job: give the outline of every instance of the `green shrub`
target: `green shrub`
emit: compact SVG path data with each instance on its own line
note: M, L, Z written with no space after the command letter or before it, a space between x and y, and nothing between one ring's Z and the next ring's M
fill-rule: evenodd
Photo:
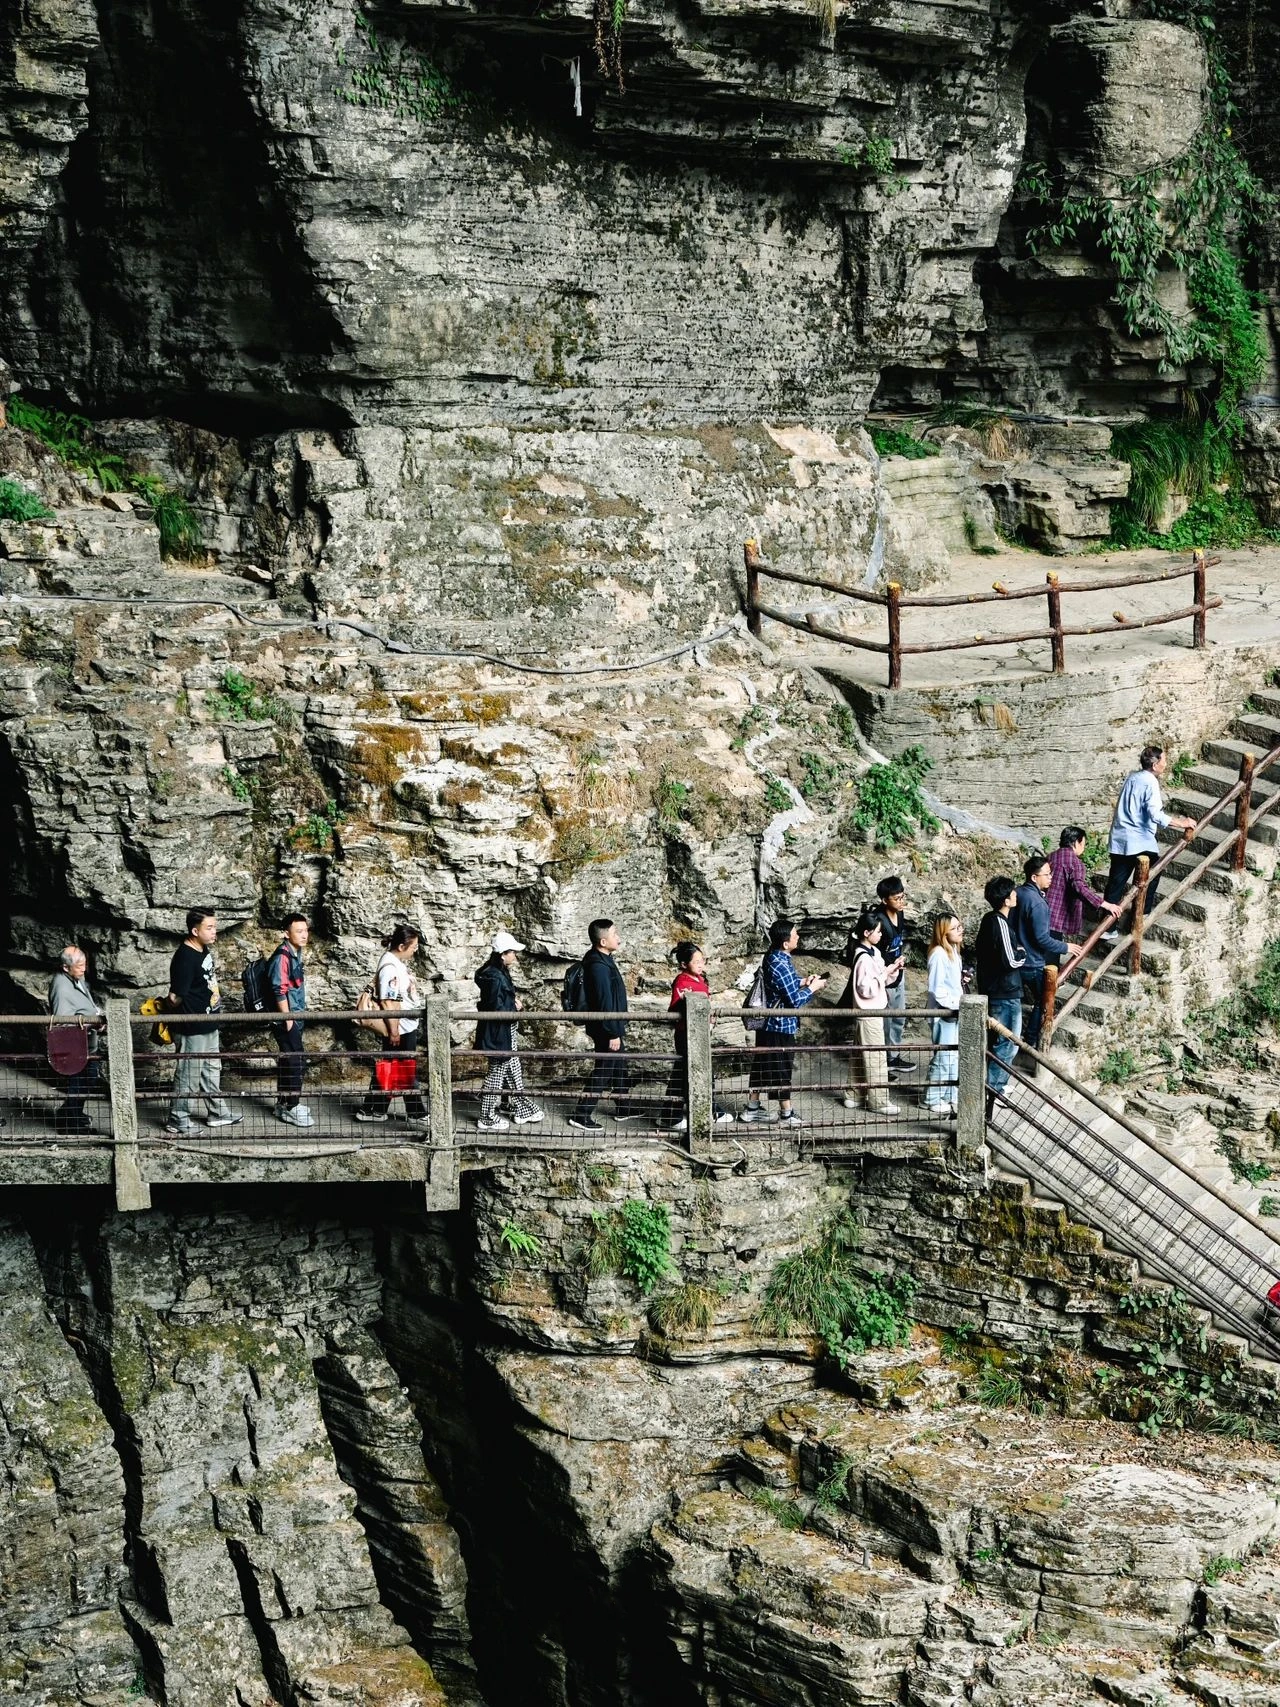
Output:
M651 1293L673 1270L670 1254L670 1230L669 1209L664 1205L629 1198L622 1206L620 1213L620 1271L634 1280L642 1293Z
M525 1229L517 1222L503 1219L499 1229L499 1240L504 1250L514 1258L524 1259L531 1267L541 1262L543 1246L540 1239Z
M853 1262L859 1239L857 1226L847 1211L830 1221L815 1244L777 1263L769 1280L758 1317L763 1330L785 1337L798 1327L816 1333L841 1368L873 1346L890 1347L908 1343L912 1324L909 1310L917 1285L908 1275L861 1274Z
M808 803L829 806L845 780L845 769L839 762L827 759L818 752L806 751L800 755L802 773L798 788L803 799Z
M1124 1084L1133 1076L1137 1069L1137 1063L1131 1049L1126 1047L1112 1050L1105 1058L1099 1070L1099 1082L1105 1086L1116 1086Z
M168 559L191 560L203 555L205 547L203 529L197 516L185 499L176 493L162 488L150 500L151 518L159 529L161 556Z
M0 520L26 521L50 519L54 514L37 494L8 479L0 479Z
M654 788L653 795L659 827L667 831L677 830L687 814L692 798L692 786L665 772Z
M917 828L930 833L939 829L938 821L929 810L923 798L923 782L933 764L918 744L905 749L897 760L873 766L857 781L858 802L850 821L850 828L857 834L872 833L877 847L887 850L913 837Z
M7 413L10 424L30 434L46 445L68 466L97 480L105 491L120 491L128 481L122 457L93 446L86 437L92 430L90 421L82 415L36 406L15 395L8 402Z
M291 724L294 719L292 709L284 702L269 692L260 689L237 669L229 668L224 672L219 689L206 695L206 706L210 715L219 722L272 721L281 724Z
M765 790L765 806L773 815L793 810L795 803L789 791L779 777L770 774L766 779Z
M655 1299L650 1311L650 1317L654 1327L666 1337L706 1331L713 1325L716 1295L710 1288L691 1282L685 1282L673 1290L662 1294Z
M753 1492L752 1496L753 1501L771 1516L784 1530L793 1531L800 1529L805 1523L805 1514L794 1501L785 1500L773 1490L766 1487L760 1487Z
M289 842L296 847L306 847L318 853L327 852L333 846L334 833L345 817L336 801L328 799L319 810L310 813L288 832Z
M1003 1369L991 1357L985 1357L981 1360L978 1392L979 1403L992 1408L1016 1408L1023 1403L1025 1395L1021 1378L1014 1372Z
M920 460L941 455L939 447L899 429L869 426L867 430L878 455L882 457L895 456L915 460Z

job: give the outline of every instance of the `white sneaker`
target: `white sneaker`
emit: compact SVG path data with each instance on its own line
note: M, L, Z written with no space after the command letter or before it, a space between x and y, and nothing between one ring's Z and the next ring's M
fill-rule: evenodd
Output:
M1119 934L1118 930L1112 929L1102 933L1099 940L1108 943L1116 943L1119 939Z
M688 1128L688 1122L687 1117L683 1117L669 1129L673 1132L687 1132Z
M780 1116L779 1124L785 1126L802 1126L804 1123L802 1119L794 1109Z
M721 1126L736 1123L737 1118L731 1111L725 1110L714 1117L714 1125Z
M906 1112L901 1106L891 1101L879 1112L891 1118L902 1116Z
M480 1119L477 1123L477 1129L483 1132L509 1131L510 1121L500 1116L491 1120Z
M739 1115L740 1122L749 1124L756 1123L772 1123L775 1118L764 1105L749 1105Z
M278 1112L278 1118L284 1123L303 1128L314 1126L315 1121L309 1110L299 1105L294 1107L283 1109Z
M225 1127L241 1123L242 1116L235 1114L229 1114L222 1116L207 1116L206 1125L211 1128Z
M842 1106L847 1109L859 1109L863 1106L860 1099L851 1095L847 1095L842 1098Z
M515 1123L519 1125L541 1122L545 1118L543 1109L536 1109L531 1112L522 1115L517 1113L514 1117Z
M369 1112L362 1110L357 1110L354 1117L357 1122L364 1123L386 1123L388 1117L386 1113L374 1112Z

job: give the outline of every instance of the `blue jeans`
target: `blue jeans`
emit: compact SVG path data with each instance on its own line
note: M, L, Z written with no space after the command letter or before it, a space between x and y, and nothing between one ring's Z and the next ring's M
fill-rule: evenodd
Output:
M1022 1006L1018 997L1008 1000L993 1000L989 1002L989 1017L1003 1026L1014 1035L1012 1039L997 1035L992 1039L991 1054L995 1059L988 1059L986 1082L989 1091L1002 1092L1009 1081L1008 1068L1013 1062L1018 1050L1017 1038L1021 1036Z
M931 1022L932 1041L935 1047L935 1052L930 1062L924 1100L925 1106L933 1112L942 1112L958 1105L958 1020L935 1017Z

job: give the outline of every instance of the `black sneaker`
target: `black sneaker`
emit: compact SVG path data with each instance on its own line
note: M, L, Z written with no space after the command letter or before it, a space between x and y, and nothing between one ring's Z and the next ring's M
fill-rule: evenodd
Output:
M575 1129L591 1131L603 1131L604 1128L601 1123L595 1120L590 1115L574 1115L569 1118L568 1125Z

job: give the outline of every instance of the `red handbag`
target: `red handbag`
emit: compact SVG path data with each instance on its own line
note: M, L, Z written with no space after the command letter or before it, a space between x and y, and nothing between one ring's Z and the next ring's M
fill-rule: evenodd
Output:
M1268 1291L1266 1299L1267 1303L1273 1308L1280 1312L1280 1281L1276 1281Z
M416 1082L416 1060L411 1056L383 1056L375 1062L375 1077L380 1090L388 1094L401 1093L413 1089Z
M63 1023L52 1025L47 1035L47 1059L54 1072L63 1077L73 1076L84 1071L89 1057L89 1039L87 1029L80 1023Z

